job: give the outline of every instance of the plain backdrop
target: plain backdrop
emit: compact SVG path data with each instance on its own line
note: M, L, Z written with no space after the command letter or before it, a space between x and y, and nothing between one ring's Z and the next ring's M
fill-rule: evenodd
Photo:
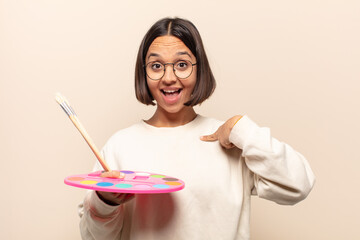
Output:
M282 206L256 197L252 197L251 231L252 239L301 240L319 240L360 239L360 190L359 186L360 164L359 150L360 96L360 0L313 0L291 1L286 0L228 1L192 1L58 0L28 1L0 0L0 126L1 170L0 239L79 239L77 204L82 201L85 190L64 185L63 180L68 175L90 172L96 160L85 142L54 99L55 92L60 92L67 97L99 149L114 132L151 116L155 108L137 103L134 92L134 68L137 51L142 38L150 26L160 18L178 16L191 20L200 31L218 86L212 97L196 109L199 114L225 120L236 114L246 114L261 126L269 127L274 137L289 144L306 156L317 178L316 185L307 199L294 206Z

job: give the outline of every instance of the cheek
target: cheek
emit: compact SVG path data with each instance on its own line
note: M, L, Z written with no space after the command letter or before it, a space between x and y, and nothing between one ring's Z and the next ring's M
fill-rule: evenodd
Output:
M193 90L196 84L197 80L197 72L196 68L195 68L191 75L189 80L190 80L188 84L189 84L189 88L191 88L191 92Z
M147 85L151 93L153 94L157 88L157 83L151 80L147 79Z
M191 94L196 84L196 77L188 79L188 81L183 82L184 87L185 87L189 90L190 94Z

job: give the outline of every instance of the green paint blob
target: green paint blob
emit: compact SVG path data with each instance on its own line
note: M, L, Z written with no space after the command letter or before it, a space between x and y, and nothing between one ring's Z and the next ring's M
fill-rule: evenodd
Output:
M162 175L151 175L151 177L156 178L163 178L167 176Z
M116 184L115 187L120 188L129 188L133 186L130 184L126 184L120 183L122 184Z

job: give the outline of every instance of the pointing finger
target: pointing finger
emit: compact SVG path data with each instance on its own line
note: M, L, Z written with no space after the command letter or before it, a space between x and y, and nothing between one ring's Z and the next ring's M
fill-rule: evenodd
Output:
M218 139L217 135L215 132L214 134L202 136L201 135L200 140L205 141L217 141Z

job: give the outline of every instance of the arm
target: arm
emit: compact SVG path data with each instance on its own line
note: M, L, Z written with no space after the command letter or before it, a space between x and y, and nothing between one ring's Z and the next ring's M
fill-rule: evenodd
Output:
M80 231L82 238L86 240L95 239L102 239L107 240L120 239L123 222L124 203L135 197L133 194L127 194L106 192L88 191L83 203L79 204L79 214L81 218L80 223ZM115 177L122 178L125 176L117 171L114 171L101 173L101 177ZM99 165L94 170L100 170ZM104 150L102 154L104 155Z
M223 124L215 134L217 139L228 148L235 146L242 149L242 154L248 167L254 174L254 178L255 188L252 192L262 198L264 198L281 204L292 205L306 198L313 186L315 178L309 165L305 158L288 145L279 141L271 136L269 128L261 128L246 116L242 117L237 117L237 122L232 118ZM235 122L235 126L230 125Z
M79 214L81 218L80 223L80 232L83 240L87 240L94 239L98 240L102 239L107 240L120 239L120 235L123 223L123 205L118 205L112 206L107 204L101 200L95 191L89 191L86 196L83 203L79 205Z

